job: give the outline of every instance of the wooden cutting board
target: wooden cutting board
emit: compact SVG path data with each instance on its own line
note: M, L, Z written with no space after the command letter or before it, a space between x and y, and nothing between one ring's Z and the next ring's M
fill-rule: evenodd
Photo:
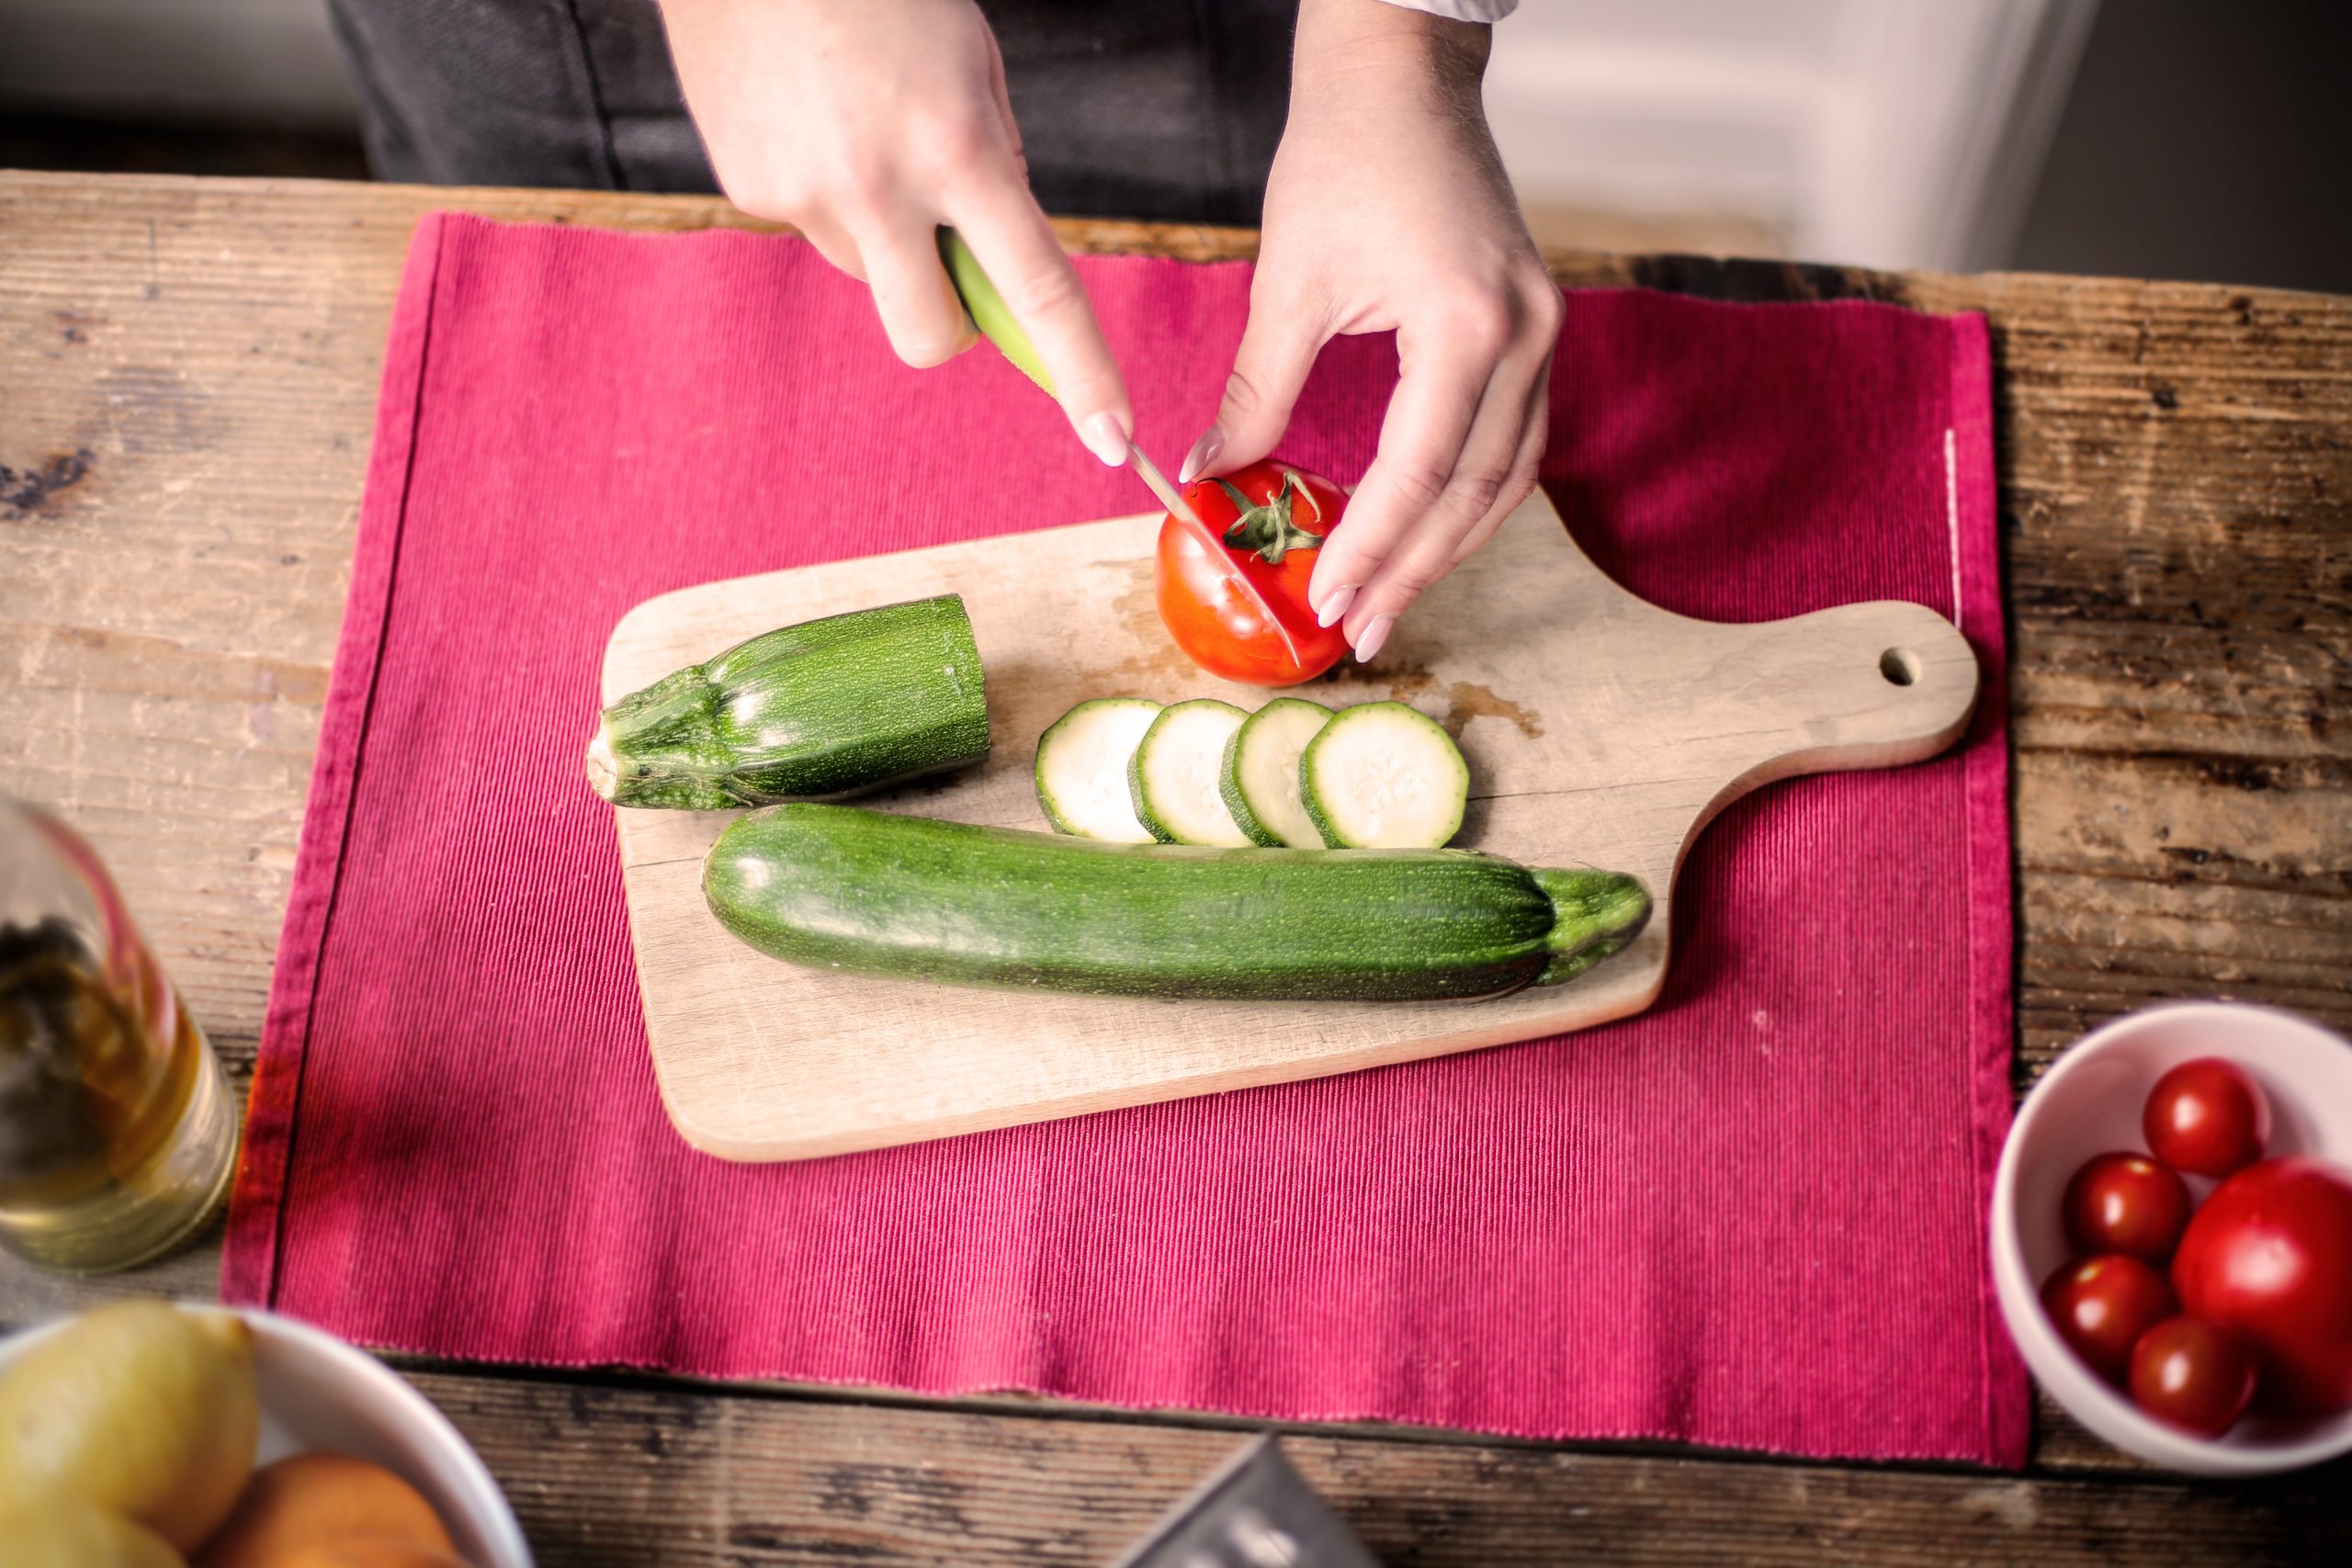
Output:
M717 925L698 889L701 857L731 814L616 810L627 902L653 1062L668 1114L693 1146L737 1161L805 1158L1370 1066L1562 1032L1641 1011L1659 995L1668 958L1672 879L1687 848L1715 812L1747 790L1796 773L1909 763L1944 750L1965 728L1978 692L1973 654L1943 616L1905 602L1854 604L1780 622L1728 626L1673 615L1622 591L1589 562L1539 491L1481 552L1425 596L1378 658L1297 690L1331 706L1396 696L1429 712L1455 734L1472 770L1472 799L1459 843L1544 865L1589 864L1638 874L1657 899L1655 915L1634 945L1572 983L1483 1002L1376 1005L1144 1001L955 988L796 968L751 951ZM866 805L953 819L1043 829L1030 772L1036 736L1069 706L1091 696L1220 697L1250 708L1269 694L1206 677L1167 639L1154 610L1156 513L736 579L675 592L639 604L614 630L603 671L605 703L775 626L952 591L965 596L986 669L994 751L981 767L884 792Z

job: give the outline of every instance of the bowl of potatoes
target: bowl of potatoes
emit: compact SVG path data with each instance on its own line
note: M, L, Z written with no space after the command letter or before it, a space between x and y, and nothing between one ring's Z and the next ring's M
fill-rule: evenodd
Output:
M277 1314L191 1303L129 1300L0 1338L0 1535L12 1568L531 1568L530 1552L511 1509L481 1461L439 1411L383 1363L330 1335Z

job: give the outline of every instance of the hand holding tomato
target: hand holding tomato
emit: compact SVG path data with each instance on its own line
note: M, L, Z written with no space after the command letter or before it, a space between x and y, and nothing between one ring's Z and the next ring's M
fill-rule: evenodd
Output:
M1480 96L1490 28L1361 0L1306 0L1298 13L1289 116L1268 182L1249 318L1219 411L1183 464L1182 478L1260 459L1276 449L1322 345L1335 335L1395 332L1399 378L1350 519L1315 564L1315 604L1370 660L1416 597L1480 547L1532 489L1547 433L1550 367L1566 304L1529 232L1485 120Z
M1344 513L1348 498L1329 480L1270 460L1186 486L1185 500L1225 544L1224 555L1255 585L1289 636L1289 647L1193 534L1170 517L1163 520L1156 551L1156 599L1161 617L1175 642L1202 668L1224 679L1271 688L1295 684L1325 672L1348 649L1340 628L1321 626L1307 602L1307 588L1321 545Z

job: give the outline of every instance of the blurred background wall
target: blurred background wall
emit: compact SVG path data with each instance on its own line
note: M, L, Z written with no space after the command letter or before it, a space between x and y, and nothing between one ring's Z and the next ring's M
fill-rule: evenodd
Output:
M2022 267L2352 289L2352 0L1527 0L1500 30L1487 86L1489 115L1539 236L1564 244L1782 255L1891 266ZM0 165L365 177L352 97L321 0L0 0Z

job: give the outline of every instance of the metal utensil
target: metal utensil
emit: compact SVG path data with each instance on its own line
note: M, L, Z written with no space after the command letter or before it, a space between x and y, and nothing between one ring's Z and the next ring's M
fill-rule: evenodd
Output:
M1113 1568L1379 1568L1379 1564L1344 1522L1283 1458L1272 1437L1260 1437L1239 1450L1199 1487L1165 1515L1148 1538L1117 1560Z

